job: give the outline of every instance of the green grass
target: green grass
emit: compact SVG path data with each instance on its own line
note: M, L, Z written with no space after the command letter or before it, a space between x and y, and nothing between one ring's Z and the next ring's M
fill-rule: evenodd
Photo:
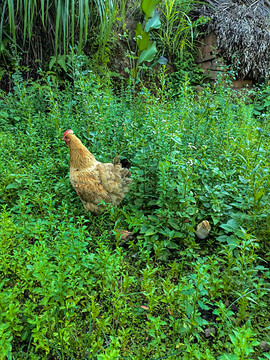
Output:
M60 90L48 77L39 83L24 83L18 73L14 76L15 88L12 94L1 93L0 103L0 204L1 208L0 223L0 359L198 359L269 359L269 355L260 342L269 340L269 272L266 261L269 257L269 232L270 210L269 201L270 173L269 166L270 152L267 117L254 118L252 103L247 96L236 94L221 83L213 89L207 88L198 96L186 81L180 89L177 98L155 97L144 88L138 89L136 98L128 87L117 95L106 84L109 79L101 79L90 71L79 66L74 71L74 83ZM69 182L69 152L61 140L62 132L71 127L100 161L110 161L119 153L132 162L133 185L124 202L117 208L110 208L98 217L86 213ZM208 240L196 240L194 229L203 218L209 220L213 229ZM133 237L125 242L114 233L117 228L133 232Z

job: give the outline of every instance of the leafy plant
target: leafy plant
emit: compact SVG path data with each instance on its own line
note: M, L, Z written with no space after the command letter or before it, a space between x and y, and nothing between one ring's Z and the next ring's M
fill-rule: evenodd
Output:
M144 13L144 21L142 25L139 21L136 25L135 30L135 38L138 48L138 57L134 71L134 78L137 78L138 66L144 62L152 62L157 52L156 45L155 41L150 41L150 37L149 32L153 29L157 29L161 26L160 17L160 13L155 10L157 5L160 3L160 0L142 0L141 6Z
M255 94L254 115L256 116L260 116L262 121L263 119L263 118L268 116L270 105L270 92L269 83L265 83L267 84L263 84L260 90L260 91Z
M252 333L252 332L251 328L243 328L238 331L237 330L233 330L233 334L229 335L231 341L234 346L233 354L224 354L217 359L221 360L232 359L239 360L243 360L252 353L254 353L254 346L258 346L259 345L259 341L255 340L254 335L256 334Z

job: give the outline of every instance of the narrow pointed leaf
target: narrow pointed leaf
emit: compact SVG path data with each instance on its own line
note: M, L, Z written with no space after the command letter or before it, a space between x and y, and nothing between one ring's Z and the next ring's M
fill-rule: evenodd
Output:
M69 0L67 0L65 4L64 5L62 18L63 26L62 24L63 30L63 40L64 54L68 53L67 52L69 41Z
M15 48L15 52L16 50L16 43L15 22L14 5L14 4L13 0L8 0L9 18L10 32L12 33L12 37L14 42Z
M36 8L36 0L33 0L28 3L30 3L29 10L30 11L29 18L29 22L30 20L28 27L28 38L30 41L32 37L33 21L34 17Z
M86 45L88 34L88 30L89 14L89 4L88 0L85 3L85 26L84 24L85 28L84 38L84 42Z
M78 15L79 21L79 38L78 49L79 53L81 53L82 47L83 36L84 22L84 7L83 0L79 0L79 17Z
M55 54L57 57L58 51L59 35L60 21L61 21L60 17L61 15L61 2L62 1L58 0L57 9L56 15L57 13L56 19L55 36Z
M5 1L4 5L3 6L1 18L0 27L0 44L3 45L2 42L3 32L3 28L4 16L7 2Z
M45 10L44 12L45 7L44 0L41 0L41 15L43 27L45 27L44 20L44 14Z
M74 1L76 0L72 0L71 5L71 12L70 17L71 15L71 42L73 48L74 46L75 29L75 6Z

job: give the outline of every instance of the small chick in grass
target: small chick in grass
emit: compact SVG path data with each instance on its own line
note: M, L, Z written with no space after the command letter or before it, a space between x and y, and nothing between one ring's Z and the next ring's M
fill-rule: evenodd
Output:
M115 157L112 163L102 163L96 160L94 156L82 143L79 138L75 136L73 131L70 129L64 132L62 139L70 149L70 171L69 175L71 183L82 202L85 209L95 214L99 214L104 208L101 202L110 203L113 205L119 205L125 196L129 189L129 184L131 183L130 172L128 169L122 167L120 160L120 156Z
M199 239L204 239L208 237L209 233L210 233L211 227L208 221L206 220L204 220L197 225L196 234Z

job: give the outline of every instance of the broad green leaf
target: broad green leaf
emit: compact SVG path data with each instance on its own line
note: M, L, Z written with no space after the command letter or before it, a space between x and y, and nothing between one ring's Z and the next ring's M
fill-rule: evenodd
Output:
M20 186L20 184L16 182L12 183L6 186L6 189L18 189Z
M219 224L217 223L221 220L219 218L214 216L215 215L210 216L212 217L212 222L213 220L214 225Z
M161 220L156 216L154 215L148 215L148 218L153 221L157 222ZM149 203L148 204L149 206Z
M170 218L169 220L168 218L168 222L174 229L178 230L180 229L179 225L179 221L176 221L178 220L174 218Z
M255 199L257 201L261 199L261 198L264 194L264 190L262 187L260 190L256 192Z
M179 247L175 242L171 241L166 245L167 248L172 249L178 249Z
M180 295L181 294L189 296L195 293L196 291L196 290L192 288L187 288L187 286L184 290L180 291Z
M222 224L219 226L229 232L232 232L238 229L239 229L239 225L237 221L233 219L230 219L226 224Z
M55 65L56 61L56 57L54 56L52 56L49 64L49 69L51 70L54 65Z
M158 60L157 59L157 63L162 64L160 65L165 65L168 61L168 59L166 57L160 56Z
M146 204L149 206L153 206L157 205L157 200L151 200Z
M227 224L221 224L220 227L229 232L232 232L234 229L230 226Z
M65 60L65 56L59 56L57 60L57 62L63 69L63 71L64 69L66 73L67 71L67 69Z
M153 17L155 10L156 6L162 1L160 0L142 0L142 9L145 14L147 18L149 18Z
M145 236L150 236L156 234L157 231L154 229L152 228L150 228L146 231Z
M147 32L152 29L156 29L160 28L161 24L160 17L160 13L159 11L155 11L154 16L148 20L145 26L145 29L143 29Z
M136 25L135 30L135 39L139 49L139 53L143 52L142 51L147 49L149 45L149 34L145 32L142 28L142 24L138 22Z
M237 245L238 241L236 237L234 236L229 236L227 239L227 243L230 247L235 248Z
M209 306L203 303L203 301L199 300L198 301L198 305L199 305L201 309L205 310L209 310L211 308Z
M239 359L238 355L226 354L221 355L218 359L219 360L239 360Z
M218 236L216 239L217 241L222 242L226 242L227 241L228 243L228 238L231 238L227 235L220 235L222 236Z
M152 41L150 42L149 43L148 48L145 50L140 54L138 63L140 64L145 61L150 62L153 60L157 52L156 45L156 43Z

